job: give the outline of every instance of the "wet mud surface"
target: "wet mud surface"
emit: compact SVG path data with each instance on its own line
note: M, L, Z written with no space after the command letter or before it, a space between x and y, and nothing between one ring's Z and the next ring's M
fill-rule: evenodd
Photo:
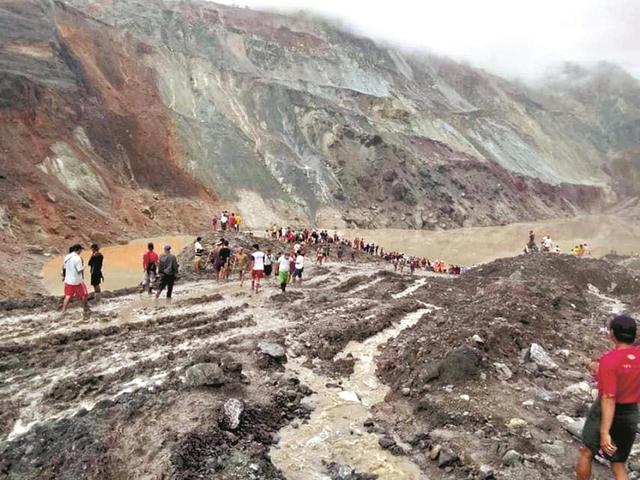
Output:
M273 280L267 280L261 293L251 295L248 283L241 289L236 280L218 285L209 273L195 275L186 268L170 303L126 290L94 302L89 317L75 307L63 318L55 309L55 298L2 304L0 320L0 478L124 479L128 478L223 479L478 478L490 468L495 478L569 478L577 446L563 417L582 418L592 394L587 364L608 346L601 329L612 312L624 309L637 314L640 279L622 263L561 257L520 257L496 261L455 279L447 276L394 274L386 263L308 265L306 280L282 294ZM526 355L533 342L543 348L556 367L543 369ZM510 449L518 452L518 460L508 466L503 458ZM607 478L603 469L596 469L596 478ZM291 466L306 465L304 474Z

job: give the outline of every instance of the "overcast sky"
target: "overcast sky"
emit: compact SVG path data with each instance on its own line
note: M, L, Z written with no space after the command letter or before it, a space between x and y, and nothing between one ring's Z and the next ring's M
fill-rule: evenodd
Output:
M377 0L216 0L221 3L281 10L309 10L339 20L357 32L378 40L383 40L410 48L425 49L476 65L509 77L536 78L548 67L564 61L590 62L604 60L616 62L640 79L640 0Z

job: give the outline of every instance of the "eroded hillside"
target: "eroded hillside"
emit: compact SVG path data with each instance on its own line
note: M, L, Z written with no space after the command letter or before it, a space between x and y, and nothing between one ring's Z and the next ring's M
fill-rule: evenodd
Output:
M201 2L78 0L64 2L7 0L0 4L0 235L11 247L1 254L5 266L50 244L60 249L71 240L111 242L142 234L196 230L208 222L212 208L222 203L240 210L248 224L260 225L272 221L313 222L327 226L434 228L497 224L572 214L599 208L617 196L637 193L636 177L628 176L639 140L638 82L613 66L600 66L592 70L567 69L538 90L506 81L482 71L433 56L409 55L344 32L324 21L306 16L286 16ZM31 276L23 274L22 281L0 284L0 291L18 294Z

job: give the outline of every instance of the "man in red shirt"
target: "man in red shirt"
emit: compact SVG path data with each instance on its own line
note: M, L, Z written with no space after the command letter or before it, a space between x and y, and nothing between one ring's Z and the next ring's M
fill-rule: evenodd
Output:
M147 294L152 295L152 288L158 273L159 256L154 251L154 244L150 242L147 247L148 249L143 256L143 266L144 276L142 284L142 289L140 293L144 292L145 288L149 289Z
M633 346L636 338L636 323L634 319L625 315L615 316L609 326L609 336L616 348L600 357L598 369L598 380L599 398L591 408L582 433L583 446L580 451L576 472L578 480L588 480L591 475L591 466L593 457L599 455L609 461L616 480L627 480L626 462L634 442L639 419L638 406L640 399L640 349Z

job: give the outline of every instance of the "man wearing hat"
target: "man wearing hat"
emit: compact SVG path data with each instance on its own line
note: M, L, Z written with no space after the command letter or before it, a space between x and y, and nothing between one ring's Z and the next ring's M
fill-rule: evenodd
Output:
M159 259L159 266L160 284L155 298L158 298L166 285L167 288L167 298L171 299L173 287L179 266L176 257L171 252L171 246L167 244L164 247L164 252Z
M598 455L609 461L616 480L624 480L628 479L625 465L634 442L639 419L638 406L640 399L640 350L633 345L636 338L636 321L627 315L618 315L609 324L609 337L615 348L603 355L599 361L597 377L598 383L599 397L591 408L582 433L583 446L580 451L576 472L578 480L588 480L591 475L592 458Z
M83 304L84 310L88 312L88 293L87 288L84 282L83 272L84 268L83 262L80 254L83 248L80 244L76 244L70 247L69 252L64 259L63 266L64 288L64 298L62 308L62 314L66 312L69 303L72 298L80 298Z

